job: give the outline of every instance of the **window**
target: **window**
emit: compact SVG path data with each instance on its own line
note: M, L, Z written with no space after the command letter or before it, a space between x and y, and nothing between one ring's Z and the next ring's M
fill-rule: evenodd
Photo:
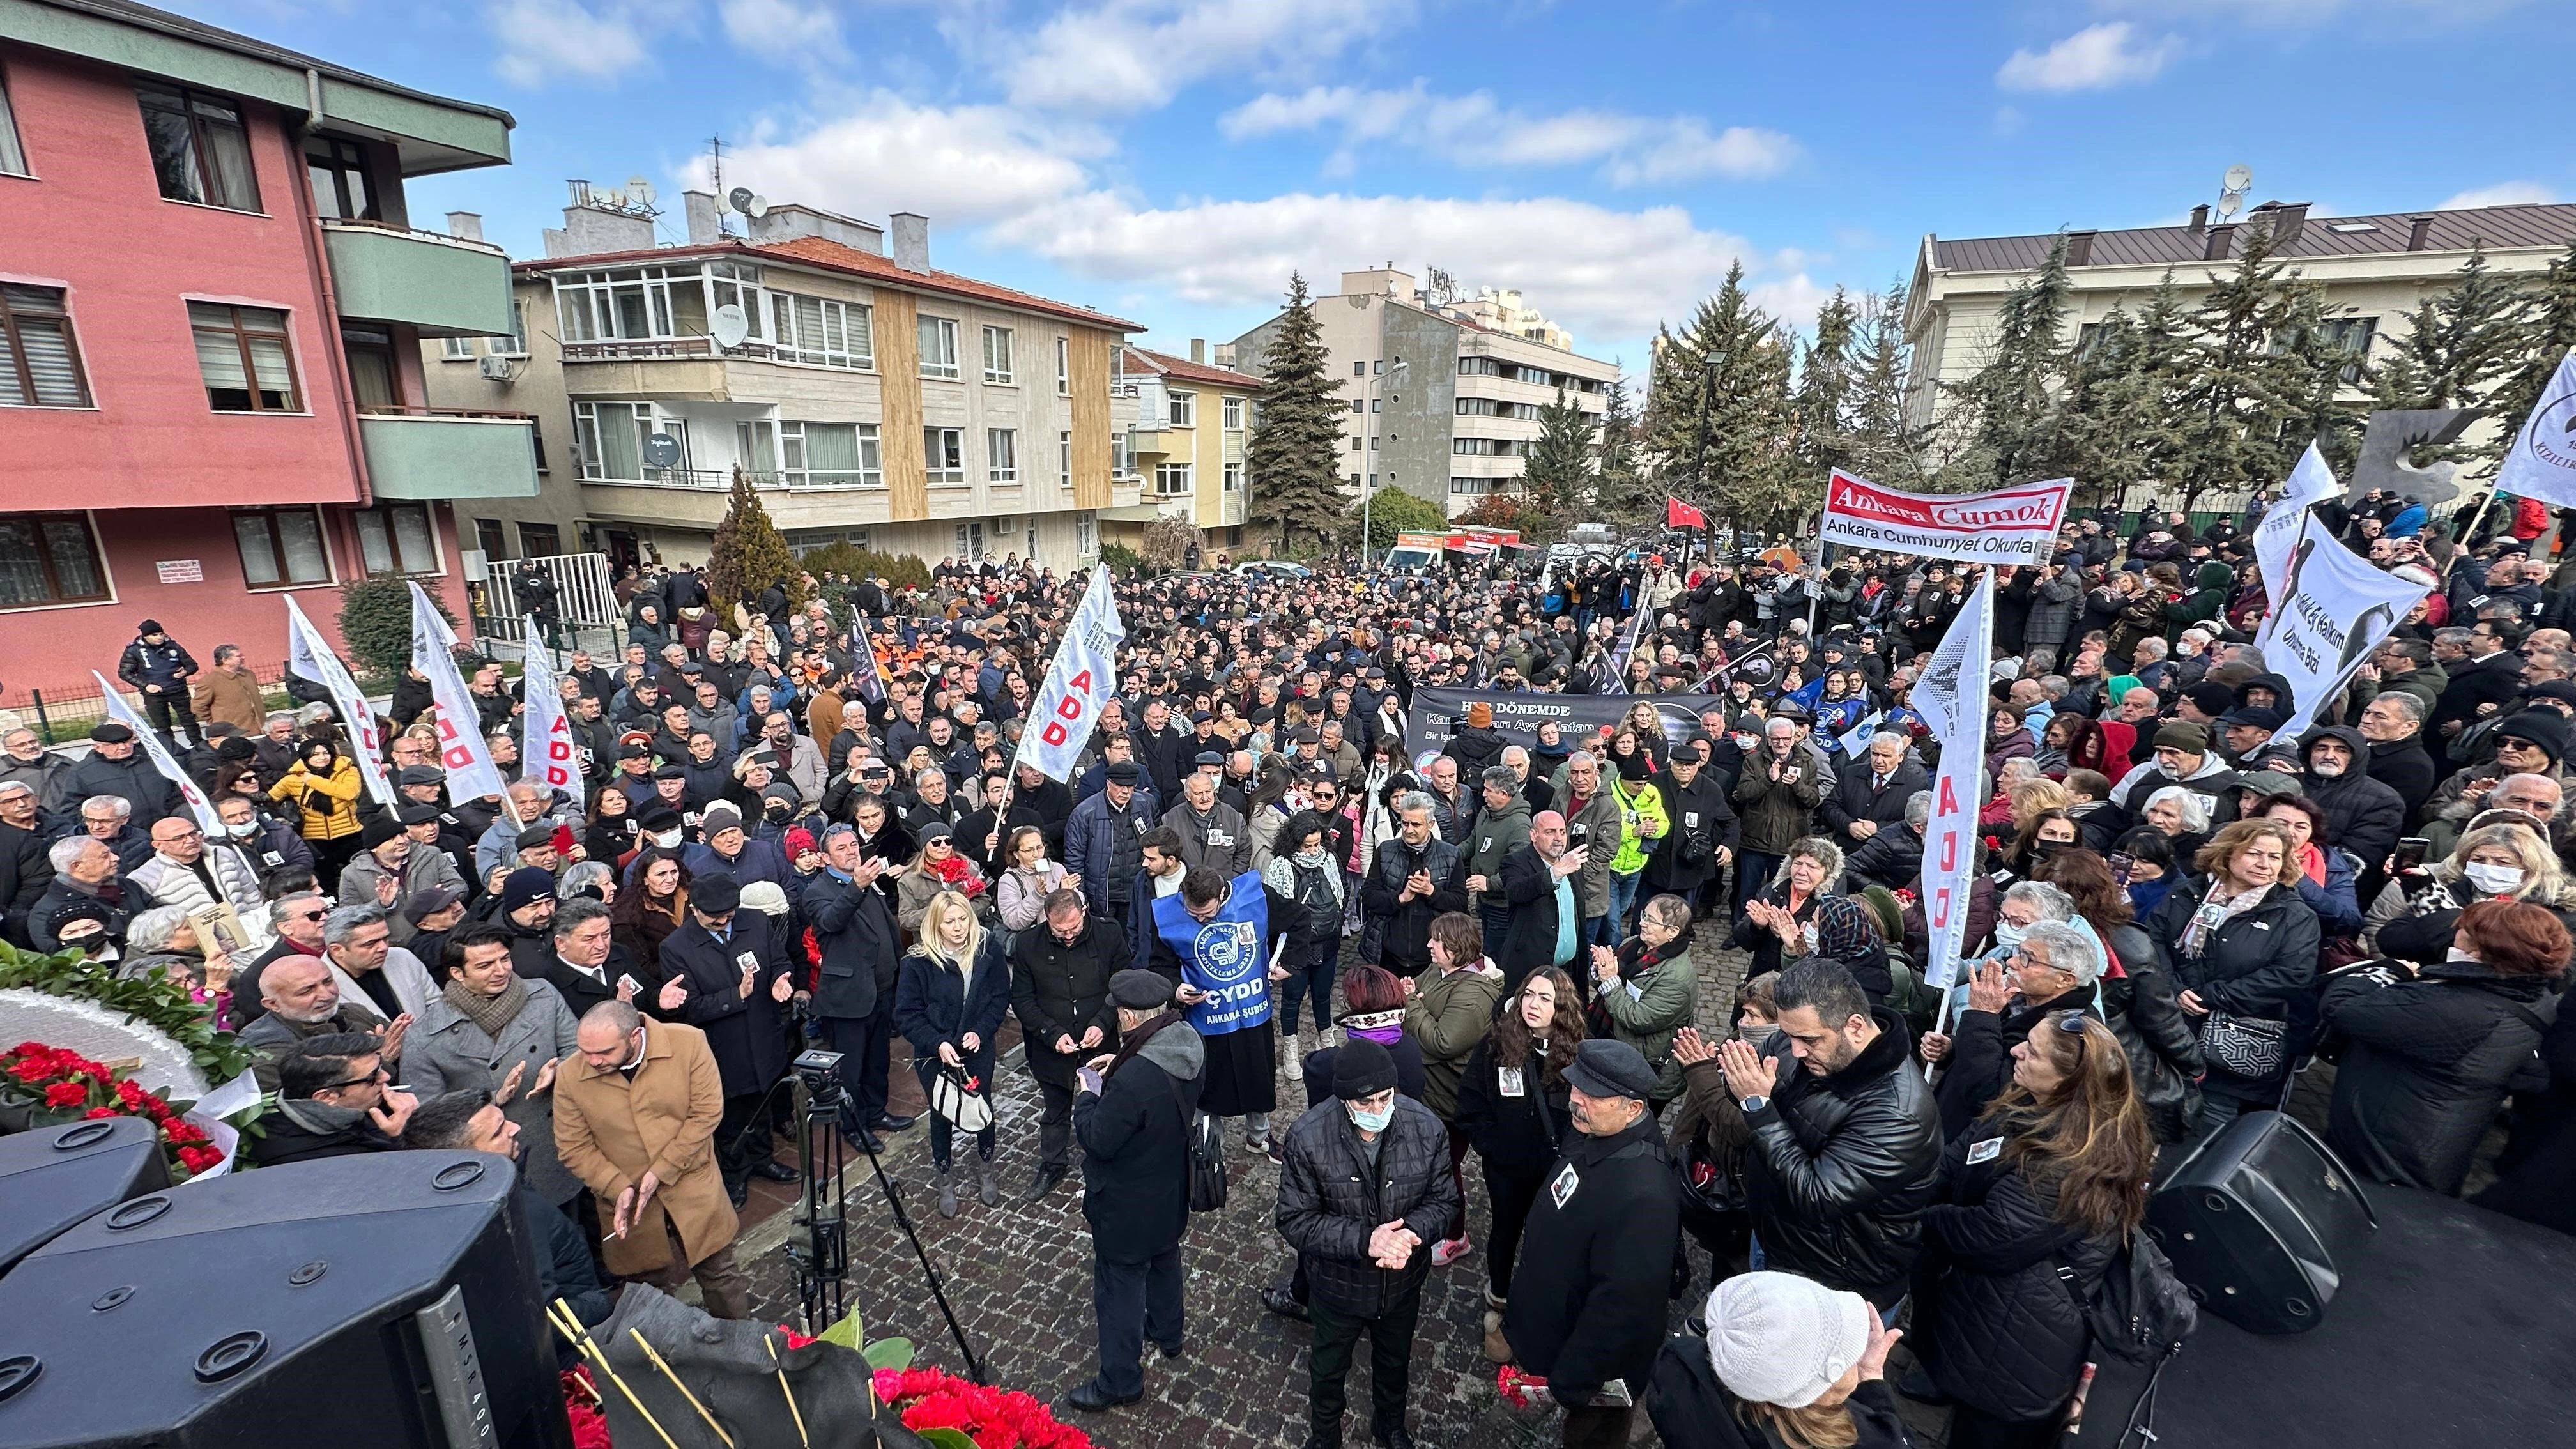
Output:
M1011 384L1014 380L1012 353L1012 333L1009 329L987 326L981 329L982 341L983 381L993 384Z
M1463 376L1502 376L1506 374L1505 366L1495 359L1484 357L1462 357L1458 364L1458 373Z
M735 423L737 463L747 472L755 476L774 475L780 471L778 450L780 425L769 420L746 420Z
M259 210L251 153L239 106L231 101L198 93L145 88L138 91L147 138L161 194L166 199L250 212Z
M1453 441L1453 454L1464 456L1526 456L1529 442L1523 440L1468 437L1455 437Z
M1190 392L1172 391L1167 393L1167 420L1172 427L1192 427L1195 423L1195 394Z
M1061 397L1069 395L1069 338L1058 338L1055 343L1056 363L1056 394Z
M1016 432L1010 429L989 429L987 433L988 481L996 485L1016 485L1019 481L1016 459Z
M878 425L810 422L782 422L777 425L780 469L790 488L875 488L884 486Z
M1097 514L1094 510L1084 510L1075 512L1074 525L1077 557L1087 559L1095 557L1099 552Z
M1353 362L1353 377L1367 377L1367 364L1365 360L1361 360Z
M1491 491L1494 480L1486 478L1457 476L1452 476L1450 480L1450 492L1454 495L1484 495Z
M390 504L351 513L360 552L360 567L369 576L439 574L442 570L426 503Z
M1244 399L1237 397L1225 397L1222 406L1222 426L1226 431L1241 431L1244 426Z
M1193 466L1185 463L1164 463L1156 465L1153 491L1159 495L1185 495L1191 493L1193 486Z
M474 340L468 337L449 336L441 339L442 359L450 361L459 360L471 360L476 356Z
M1365 444L1362 437L1354 435L1349 438L1349 451L1356 453L1363 451Z
M518 524L522 558L551 558L561 553L559 528L553 524L522 522Z
M231 515L246 585L252 588L293 586L326 583L331 579L318 510L311 507L285 507L236 511Z
M532 415L529 420L530 434L535 470L542 475L549 471L546 452L542 437L542 422Z
M290 358L286 312L192 301L187 306L201 373L212 409L220 411L301 411L302 405L296 389Z
M476 519L476 525L478 546L489 560L507 560L509 556L505 533L501 521L490 519Z
M963 460L962 428L924 428L924 453L928 487L964 487L968 481Z
M1058 455L1059 487L1069 489L1073 486L1073 458L1072 433L1068 430L1060 430Z
M344 355L351 379L353 404L362 412L398 411L400 404L392 334L388 329L343 323L341 330Z
M1111 470L1113 479L1124 479L1132 476L1133 451L1131 434L1122 431L1112 433Z
M690 466L687 420L657 416L651 403L575 403L576 444L582 478L614 481L694 482L684 475ZM678 457L670 467L649 467L644 460L644 441L658 431L669 434L679 446Z
M529 355L526 315L527 303L515 299L511 305L511 331L507 339L493 343L489 349L495 356L524 357Z
M1367 399L1353 399L1350 403L1350 412L1355 415L1364 415L1367 411Z
M2346 385L2357 385L2361 379L2361 370L2375 335L2377 317L2345 317L2326 320L2319 327L2320 338L2329 349L2340 351L2352 359L2340 370L2339 381Z
M918 373L923 378L955 379L960 376L958 353L958 325L954 320L924 315L917 318L919 362Z
M15 608L108 598L106 574L88 516L80 513L0 514L0 608Z
M847 368L873 367L872 308L833 300L778 292L770 293L777 360Z
M1238 492L1241 488L1244 464L1237 462L1229 462L1222 465L1222 490L1226 492Z
M970 560L980 557L985 549L985 527L981 521L957 524L953 534L956 554L961 558Z
M697 338L707 333L711 294L715 305L742 304L752 337L763 335L768 311L758 303L759 268L722 261L701 266L645 267L562 275L553 279L563 340L574 343L613 340Z
M30 174L4 81L0 83L0 173L19 175Z
M63 289L16 284L0 284L0 405L25 406L84 407L90 404L81 370L79 357Z
M382 220L375 197L369 184L366 149L355 141L318 134L306 138L305 156L318 216L324 219Z

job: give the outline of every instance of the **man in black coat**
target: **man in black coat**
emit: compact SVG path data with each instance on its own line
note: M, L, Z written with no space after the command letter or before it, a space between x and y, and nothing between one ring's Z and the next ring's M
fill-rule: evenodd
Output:
M1589 856L1589 848L1568 849L1566 819L1554 811L1543 811L1532 818L1529 844L1514 849L1504 858L1499 874L1499 894L1507 904L1508 926L1492 955L1505 978L1505 994L1514 994L1531 970L1551 965L1563 967L1580 956L1583 944L1576 880Z
M1915 888L1919 880L1932 795L1927 787L1909 797L1902 821L1877 831L1845 857L1845 880L1853 890L1872 883L1894 890Z
M1565 1445L1622 1449L1664 1333L1670 1267L1638 1245L1672 1240L1679 1230L1680 1195L1669 1152L1647 1104L1658 1078L1637 1049L1620 1041L1590 1040L1566 1070L1573 1128L1533 1207L1503 1326L1516 1364L1548 1381L1549 1391L1566 1408Z
M635 960L625 945L614 940L609 908L594 899L579 897L559 903L546 930L552 949L537 977L553 985L576 1020L593 1006L608 1000L625 1000L644 1012L677 1018L679 1004L686 999L686 985L675 991ZM434 976L443 975L442 961L423 957ZM514 953L514 969L530 976ZM665 995L673 1002L668 1009L659 1004Z
M336 1032L310 1036L295 1043L279 1064L279 1098L275 1110L261 1121L261 1135L247 1146L252 1162L268 1168L327 1157L393 1149L418 1102L411 1094L390 1088L379 1036L370 1033Z
M2448 678L2431 716L2427 747L2446 753L2454 740L2487 712L2479 707L2490 704L2498 709L2520 696L2522 660L2488 629L2481 627L2457 642L2464 652L2456 659L2442 661L2448 668ZM2436 645L2454 642L2455 628L2446 628L2436 635Z
M806 885L802 905L820 952L819 984L812 1003L831 1049L841 1054L840 1078L855 1106L856 1118L843 1124L853 1143L872 1153L883 1149L875 1133L909 1128L914 1119L887 1115L893 1006L901 956L899 931L878 882L889 862L865 851L853 826L838 823L827 830L822 841L826 864Z
M2417 697L2402 691L2391 690L2380 693L2362 710L2358 730L2367 743L2366 770L2368 777L2394 789L2405 806L2407 823L2411 824L2436 785L2439 771L2423 740L2424 707Z
M1111 922L1087 915L1080 893L1058 889L1043 902L1044 922L1018 934L1010 954L1012 1007L1022 1026L1027 1064L1041 1090L1040 1161L1024 1200L1036 1202L1067 1176L1077 1066L1102 1051L1118 1049L1118 1019L1109 1002L1112 977L1130 966L1133 955L1124 932Z
M2312 730L2301 742L2304 793L2324 810L2327 818L2327 842L2369 866L2376 866L2387 860L2398 838L2407 833L2409 813L2402 796L2393 788L2369 776L2365 766L2367 743L2360 731L2343 725Z
M1888 730L1874 734L1864 755L1841 766L1835 788L1822 800L1816 820L1850 853L1884 831L1902 827L1906 804L1915 792L1930 788L1924 768L1908 759L1908 739L1901 730Z
M46 894L54 873L48 857L49 840L43 831L36 791L22 780L0 780L0 937L20 946L31 945L26 929L29 910Z
M683 997L675 1015L702 1030L719 1067L726 1106L713 1143L733 1205L742 1207L752 1173L780 1181L795 1180L797 1172L773 1160L767 1096L786 1066L785 1010L795 988L785 953L761 911L740 911L740 884L729 874L719 871L696 877L689 889L689 919L666 939L660 956L667 978L680 983Z
M1709 744L1704 736L1677 745L1667 775L1657 783L1664 799L1669 826L1658 838L1643 873L1641 899L1670 892L1691 900L1716 878L1733 857L1740 835L1740 821L1727 800L1728 791L1705 766Z
M1310 1286L1310 1449L1341 1449L1346 1374L1362 1331L1371 1337L1372 1438L1385 1449L1413 1449L1404 1421L1412 1343L1420 1312L1422 1284L1431 1266L1427 1245L1445 1231L1461 1200L1449 1170L1446 1128L1427 1106L1397 1094L1395 1061L1384 1045L1354 1036L1337 1051L1332 1098L1312 1106L1286 1135L1275 1221L1282 1236L1296 1249Z
M1782 971L1775 987L1778 1029L1760 1046L1730 1039L1718 1048L1727 1087L1743 1109L1754 1136L1744 1167L1750 1218L1766 1266L1864 1295L1885 1315L1899 1304L1922 1246L1921 1216L1937 1186L1943 1143L1939 1110L1912 1056L1904 1020L1888 1007L1873 1007L1849 970L1833 960L1807 956Z
M1094 1243L1094 1302L1099 1348L1099 1374L1066 1396L1072 1408L1093 1412L1142 1399L1142 1344L1150 1336L1168 1358L1178 1357L1183 1345L1183 1275L1178 1251L1189 1217L1189 1128L1203 1078L1204 1044L1181 1011L1171 1009L1173 984L1158 972L1119 968L1104 987L1112 1031L1098 1046L1124 1039L1127 1048L1097 1052L1075 1074L1079 1089L1071 1108L1074 1132L1084 1148L1084 1212ZM1114 926L1085 916L1075 903L1064 923L1080 934L1067 949L1077 951L1095 935L1126 957ZM1015 1010L1023 970L1014 952ZM1060 939L1057 916L1051 914L1044 934ZM1039 931L1022 935L1021 949Z
M91 729L92 753L73 768L65 785L65 799L76 803L98 795L112 795L125 799L132 808L132 820L145 824L181 812L182 802L174 786L139 749L133 730L110 719Z

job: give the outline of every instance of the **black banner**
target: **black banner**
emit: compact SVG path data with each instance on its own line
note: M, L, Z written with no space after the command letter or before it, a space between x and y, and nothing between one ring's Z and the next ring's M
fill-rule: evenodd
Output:
M1425 767L1450 741L1472 704L1482 702L1494 707L1493 727L1509 743L1534 748L1538 727L1552 721L1559 725L1568 749L1585 749L1594 745L1599 727L1618 724L1640 701L1654 705L1669 744L1701 731L1700 712L1723 702L1706 694L1608 695L1481 691L1423 686L1415 689L1406 724L1408 751L1417 768Z

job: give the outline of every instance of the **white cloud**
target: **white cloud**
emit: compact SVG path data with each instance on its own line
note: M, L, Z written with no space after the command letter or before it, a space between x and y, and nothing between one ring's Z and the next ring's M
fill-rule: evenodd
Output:
M804 65L843 59L847 56L837 20L829 8L819 4L809 9L790 0L720 0L719 11L726 34L735 45L747 51L790 58Z
M1271 0L1105 0L1086 9L1066 9L1025 40L1005 41L1011 55L1002 72L1013 102L1076 112L1125 112L1159 107L1196 80L1219 74L1302 72L1339 55L1352 45L1410 20L1412 0L1305 0L1293 5Z
M2554 202L2557 198L2548 187L2533 181L2509 181L2463 191L2439 203L2435 210L2454 210L2509 205L2544 204Z
M637 18L618 5L595 12L576 0L497 0L484 11L500 49L494 68L507 82L534 88L565 77L593 82L611 82L640 65L648 54Z
M1088 184L1083 159L1103 154L1107 142L1087 127L1047 125L1011 108L995 106L923 107L882 91L865 95L850 109L787 140L764 134L728 152L725 173L729 185L752 185L777 202L795 201L870 219L903 209L969 222L1018 215L1076 193ZM694 185L705 183L704 162L693 162L682 178Z
M2141 38L2129 21L2096 24L2065 38L2040 53L2018 48L1997 72L1996 83L2005 90L2060 92L2108 89L2153 79L2177 53L2181 42L2170 37L2138 45Z
M1775 175L1798 156L1797 143L1781 133L1738 125L1714 132L1698 117L1653 118L1584 109L1537 117L1505 109L1488 91L1441 97L1419 80L1403 91L1318 86L1296 95L1264 94L1220 119L1221 130L1233 139L1330 127L1339 128L1343 142L1332 169L1347 170L1357 147L1382 140L1422 150L1462 166L1547 167L1600 162L1603 178L1621 187L1685 180L1710 175L1744 178Z

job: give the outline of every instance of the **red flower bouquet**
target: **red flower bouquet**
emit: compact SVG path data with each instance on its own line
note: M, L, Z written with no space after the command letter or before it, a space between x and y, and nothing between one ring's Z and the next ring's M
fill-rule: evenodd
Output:
M897 1409L904 1425L918 1433L946 1429L962 1434L979 1449L1090 1449L1091 1441L1083 1431L1057 1422L1045 1404L1025 1393L977 1385L939 1369L879 1369L873 1377L877 1397Z
M25 1104L41 1116L63 1121L133 1115L151 1122L160 1133L172 1182L179 1182L220 1165L225 1158L204 1128L183 1119L183 1110L97 1062L34 1042L23 1042L0 1055L0 1096Z

